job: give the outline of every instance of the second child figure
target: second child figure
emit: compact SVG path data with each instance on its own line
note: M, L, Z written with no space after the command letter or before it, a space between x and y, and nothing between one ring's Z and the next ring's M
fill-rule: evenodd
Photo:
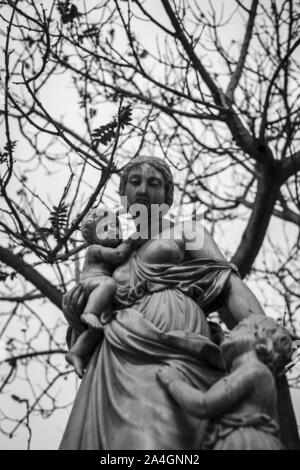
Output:
M282 372L285 365L290 361L292 352L292 340L287 330L277 325L272 318L261 315L253 315L242 321L231 331L225 337L221 344L221 350L229 374L213 385L206 393L196 389L184 381L177 369L165 367L159 371L158 378L179 405L189 414L202 419L210 419L202 449L223 450L280 450L285 449L279 439L279 429L277 421L277 393L274 375Z

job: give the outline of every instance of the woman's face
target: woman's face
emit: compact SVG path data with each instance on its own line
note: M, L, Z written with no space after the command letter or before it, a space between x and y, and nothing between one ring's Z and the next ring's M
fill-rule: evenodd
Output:
M165 182L162 173L158 171L150 165L146 163L143 163L131 169L128 175L125 191L125 196L127 196L127 202L129 207L134 204L143 204L149 208L152 204L164 204L166 199L165 186Z

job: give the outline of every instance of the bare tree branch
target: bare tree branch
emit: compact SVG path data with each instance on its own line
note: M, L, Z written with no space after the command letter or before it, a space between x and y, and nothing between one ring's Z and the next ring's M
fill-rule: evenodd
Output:
M0 261L13 268L16 272L20 274L27 280L33 284L36 288L42 292L44 296L48 298L57 308L62 309L62 292L55 287L43 276L35 269L34 269L28 264L23 261L22 258L12 253L9 249L0 246Z
M227 89L226 94L227 98L231 101L233 100L234 92L238 84L241 77L244 66L246 59L248 50L252 36L253 29L254 25L258 2L258 0L253 0L252 2L247 25L243 42L238 61L235 70L232 75Z

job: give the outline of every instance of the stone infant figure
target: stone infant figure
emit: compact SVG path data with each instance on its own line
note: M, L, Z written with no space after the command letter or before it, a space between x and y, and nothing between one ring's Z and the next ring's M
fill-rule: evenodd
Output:
M133 241L130 239L122 241L121 236L121 229L118 218L102 204L96 209L92 209L83 220L81 229L83 237L89 244L80 278L80 282L88 298L84 311L80 318L82 323L89 327L81 334L66 356L67 362L73 365L77 374L81 378L84 372L84 360L94 349L101 337L103 327L112 317L112 311L111 302L116 292L116 284L111 275L115 267L123 263L128 257L132 250Z
M185 409L188 414L201 418L209 418L209 422L202 449L225 450L280 450L284 448L278 437L279 429L277 422L277 394L274 376L283 371L284 366L290 361L292 353L292 340L287 330L277 325L272 318L261 315L253 315L240 322L234 329L224 336L221 346L223 357L229 374L217 382L207 392L201 392L184 381L182 375L174 368L163 368L158 373L158 378L179 405Z

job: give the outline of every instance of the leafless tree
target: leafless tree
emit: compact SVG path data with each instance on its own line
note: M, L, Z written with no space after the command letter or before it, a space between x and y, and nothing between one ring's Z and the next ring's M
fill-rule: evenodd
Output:
M62 405L56 397L57 383L69 376L70 370L63 362L65 321L55 311L61 308L62 294L77 280L85 246L78 231L82 219L89 209L106 196L117 202L116 191L119 171L127 160L138 154L155 154L165 157L174 169L177 197L171 217L177 218L186 207L193 214L202 214L221 247L265 301L266 312L281 319L299 336L300 290L299 286L300 168L300 114L299 110L300 70L300 3L294 0L233 0L226 2L172 0L142 1L138 0L60 1L8 0L0 3L2 57L1 66L1 116L4 139L0 155L0 182L1 200L0 293L3 304L1 338L7 355L0 364L4 368L1 393L10 393L17 379L27 381L31 392L25 398L15 394L12 399L26 406L23 416L16 418L2 414L2 431L12 435L21 424L30 428L29 418L33 411L49 415ZM294 427L284 424L284 440L290 448L299 445ZM45 370L39 392L30 372L32 362ZM290 405L286 380L281 378L280 393ZM300 383L295 373L291 379L293 387ZM285 415L292 423L294 418L291 408ZM49 323L51 311L57 320Z

